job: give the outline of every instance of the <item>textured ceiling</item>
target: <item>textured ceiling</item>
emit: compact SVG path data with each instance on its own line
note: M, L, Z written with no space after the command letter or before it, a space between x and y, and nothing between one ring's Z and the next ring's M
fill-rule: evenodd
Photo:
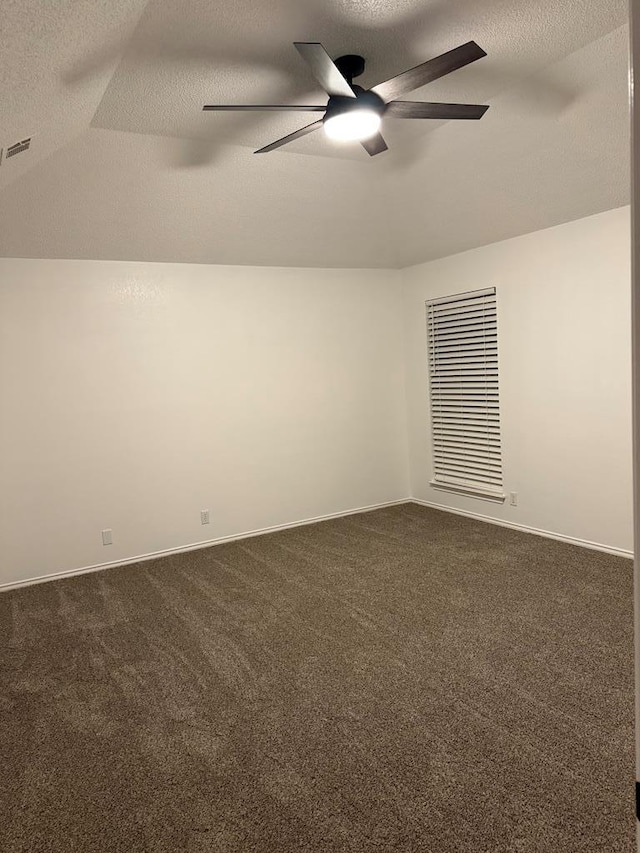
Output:
M85 51L98 51L108 39L123 44L132 36L147 0L111 0L107 3L97 3L93 0L2 0L0 15L1 50L0 55L0 149L30 136L34 139L29 154L4 162L0 168L0 190L87 128L93 117L118 62L118 56L115 51L99 70L70 87L63 79L65 73Z
M55 257L309 266L397 267L462 250L625 204L629 199L626 5L624 1L558 0L393 0L275 0L261 5L254 0L117 2L9 0L3 4L0 104L0 147L34 134L33 149L0 165L0 255L30 257ZM414 93L412 99L491 103L491 108L481 122L384 121L384 132L391 150L371 159L357 146L331 144L320 131L269 155L254 156L251 151L308 122L307 115L219 115L200 111L204 102L326 102L291 43L295 40L322 41L332 55L360 51L368 60L362 84L371 85L472 38L488 51L488 57Z

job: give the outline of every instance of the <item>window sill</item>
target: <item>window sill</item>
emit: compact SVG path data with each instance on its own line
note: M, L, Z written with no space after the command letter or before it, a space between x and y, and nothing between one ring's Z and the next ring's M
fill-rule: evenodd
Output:
M434 489L473 498L496 503L504 503L506 496L503 492L484 490L480 488L476 489L472 487L445 483L431 480L429 484Z

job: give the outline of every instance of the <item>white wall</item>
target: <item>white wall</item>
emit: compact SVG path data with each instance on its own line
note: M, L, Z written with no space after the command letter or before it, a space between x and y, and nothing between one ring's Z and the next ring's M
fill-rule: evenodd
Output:
M409 497L622 550L632 550L629 211L621 209L401 271L314 270L86 261L0 260L0 584L15 582ZM500 505L432 490L426 362L425 299L493 285L497 286L505 490L518 492L519 506ZM101 529L113 528L114 545L101 545ZM211 525L201 526L199 512L211 510Z
M382 271L313 270L109 262L2 259L0 263L0 406L1 556L0 583L8 583L408 497L408 481L399 274ZM101 529L113 528L114 545L101 545ZM211 525L199 524L203 507L211 510Z
M632 550L630 274L629 208L622 208L405 270L405 342L412 495L421 500L623 550ZM500 505L434 490L428 485L432 474L429 428L427 360L424 301L433 297L491 286L497 287L504 480L506 492L518 492L518 506Z

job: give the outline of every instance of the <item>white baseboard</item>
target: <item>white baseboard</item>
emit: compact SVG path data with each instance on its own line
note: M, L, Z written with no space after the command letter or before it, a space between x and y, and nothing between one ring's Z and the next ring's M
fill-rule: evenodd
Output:
M516 530L599 551L626 558L633 559L633 552L628 550L614 547L586 540L528 526L505 520L497 519L493 517L474 512L461 510L411 497L410 502L426 507L467 517Z
M184 553L226 543L329 520L372 511L411 502L411 498L407 497L402 499L360 507L264 528L253 530L176 547L143 554L112 561L54 573L22 580L0 584L0 592L73 576L105 570L109 568L128 565L170 555Z
M411 497L352 509L240 533L176 547L138 555L117 560L49 574L7 583L0 584L0 592L50 581L103 570L114 567L129 565L174 554L178 554L275 532L312 524L324 521L372 511L402 504L411 503L517 530L627 558L633 559L633 552L585 540L498 519L478 513L461 510Z

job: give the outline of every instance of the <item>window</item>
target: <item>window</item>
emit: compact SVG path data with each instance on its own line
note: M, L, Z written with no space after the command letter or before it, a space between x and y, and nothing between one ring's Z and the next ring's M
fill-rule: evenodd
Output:
M498 372L497 315L495 288L458 294L427 302L428 353L434 476L430 484L436 488L503 502Z

